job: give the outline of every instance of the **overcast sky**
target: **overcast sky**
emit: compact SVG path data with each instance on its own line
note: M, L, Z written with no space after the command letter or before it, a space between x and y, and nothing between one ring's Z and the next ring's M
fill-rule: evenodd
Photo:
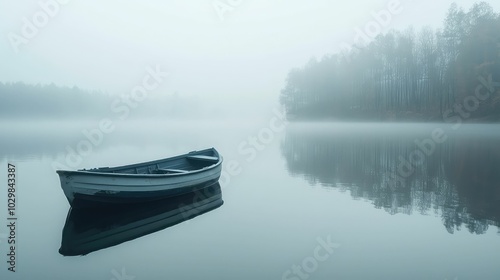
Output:
M343 42L353 43L356 28L365 28L373 18L371 13L386 10L390 1L368 0L336 1L328 0L239 0L162 0L138 1L116 0L97 1L91 0L69 0L50 16L46 25L39 29L34 36L19 44L17 54L12 45L12 34L22 36L23 16L33 23L33 16L44 9L38 1L16 1L0 0L0 11L2 40L0 46L1 61L0 82L20 81L30 83L54 83L58 85L76 86L87 89L98 89L111 93L126 92L142 82L146 67L157 64L171 74L160 90L165 93L177 91L181 94L202 96L210 98L256 98L263 97L276 99L289 69L303 65L313 56L320 58L324 55L335 52ZM391 28L402 29L410 25L418 27L425 25L440 27L452 0L400 0L401 12L393 15L388 26L381 28L384 32ZM213 5L217 3L241 3L229 11L216 11ZM467 9L476 1L465 0L456 2ZM492 5L496 11L500 11L500 1L495 1ZM50 0L39 0L44 3Z

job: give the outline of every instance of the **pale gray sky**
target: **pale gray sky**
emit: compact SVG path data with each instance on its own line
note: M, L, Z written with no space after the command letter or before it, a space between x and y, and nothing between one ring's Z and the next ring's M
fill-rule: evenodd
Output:
M15 52L9 39L9 34L22 35L23 16L33 22L33 16L44 9L38 4L57 0L16 1L0 0L1 35L0 52L1 56L0 81L20 81L28 83L54 83L58 85L76 86L87 89L99 89L111 93L124 92L141 83L147 66L158 64L172 74L160 90L169 93L176 91L182 94L203 96L209 98L257 98L262 97L277 98L287 73L291 68L301 66L314 56L319 58L338 49L342 42L353 43L356 28L364 28L373 18L370 12L378 12L388 7L389 0L361 0L343 1L321 0L310 1L300 0L242 0L233 10L225 12L223 22L213 6L215 0L158 0L142 1L116 0L99 1L91 0L70 0L50 17L46 25L39 29L27 43L19 45L19 53ZM393 15L389 25L381 30L386 31L391 28L403 29L409 25L420 27L424 25L440 27L448 8L453 1L418 0L399 0L402 10L399 14ZM465 0L456 2L467 9L476 1ZM495 10L500 11L500 0L491 3ZM219 3L239 3L235 0L220 0Z

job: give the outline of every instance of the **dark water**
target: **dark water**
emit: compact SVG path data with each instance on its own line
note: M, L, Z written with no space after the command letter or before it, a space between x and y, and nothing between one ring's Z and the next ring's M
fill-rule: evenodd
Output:
M71 212L53 168L54 162L67 165L67 147L76 147L83 138L81 130L94 124L51 123L31 124L2 124L0 143L0 182L6 182L8 162L17 165L17 273L10 273L4 260L0 266L1 279L324 279L500 279L500 237L500 130L498 125L469 125L454 129L444 124L292 124L284 132L262 133L270 126L268 121L258 123L178 123L172 122L132 123L118 127L79 161L75 168L119 165L155 159L213 146L224 156L225 174L220 182L220 192L213 191L202 197L187 197L157 205L107 211ZM0 248L3 260L7 259L6 226L0 229ZM94 247L85 246L85 256L62 256L83 253L74 246L86 237L93 241ZM1 222L7 224L6 198L0 201ZM6 197L7 187L5 183L0 196ZM259 142L252 147L252 139Z

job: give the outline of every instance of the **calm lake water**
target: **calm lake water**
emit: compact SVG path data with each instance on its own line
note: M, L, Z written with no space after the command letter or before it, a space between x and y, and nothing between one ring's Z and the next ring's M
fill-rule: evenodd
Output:
M69 207L53 167L54 163L69 165L63 156L85 139L80 130L96 128L96 124L53 123L49 122L0 124L0 178L1 186L0 216L2 223L7 224L7 162L17 166L17 252L16 273L9 272L7 262L6 226L0 227L1 279L136 279L385 279L500 279L500 239L500 125L465 125L455 129L446 124L306 123L289 125L282 131L268 121L257 122L135 122L119 125L75 165L73 169L103 166L113 166L161 158L213 146L223 154L225 173L220 183L222 196L216 190L202 200L191 197L168 204L130 210L124 209L106 212L73 213L67 223ZM125 242L124 236L95 240L99 245L84 256L63 256L59 251L63 240L71 247L82 232L92 237L128 227L141 237ZM186 221L182 215L160 225L165 228L147 234L146 220L178 211L179 205L189 206L189 201L195 202L198 216Z

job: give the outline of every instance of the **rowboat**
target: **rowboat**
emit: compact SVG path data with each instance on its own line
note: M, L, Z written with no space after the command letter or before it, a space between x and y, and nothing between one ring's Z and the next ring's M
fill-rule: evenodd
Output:
M70 205L74 208L93 207L105 204L128 204L156 200L194 191L217 182L221 175L223 158L214 147L204 150L194 151L178 156L136 164L114 167L102 167L87 170L83 169L75 171L60 170L56 171L59 176L62 189Z
M85 255L103 249L118 245L176 225L216 209L223 205L222 195L219 183L215 183L210 186L186 194L154 201L129 205L125 204L84 209L80 208L70 208L62 233L61 246L58 253L65 256Z

